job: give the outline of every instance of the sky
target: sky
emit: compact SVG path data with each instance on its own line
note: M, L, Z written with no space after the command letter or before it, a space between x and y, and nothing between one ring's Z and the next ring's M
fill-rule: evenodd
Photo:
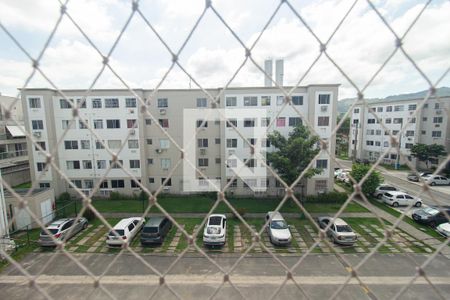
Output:
M246 47L250 48L259 35L264 31L250 54L261 68L265 59L284 59L284 85L295 85L301 80L300 85L336 83L340 84L339 99L356 96L357 91L348 80L362 89L395 49L395 37L366 1L331 1L327 0L305 1L290 1L297 12L321 41L326 42L354 3L353 8L327 45L327 52L339 69L323 54L308 73L307 71L320 53L319 42L286 4L282 5L271 22L267 25L280 0L213 0L212 5ZM204 9L205 0L154 0L139 2L139 10L172 52L177 53L185 42L178 60L183 69L194 77L202 88L222 88L232 79L230 86L264 86L264 75L249 59L233 79L233 76L245 59L245 51L242 45L212 10L208 9L192 34L190 32ZM130 87L152 89L159 85L172 64L172 56L139 13L135 13L109 58L110 66ZM65 14L38 66L59 89L84 88L90 87L102 67L102 58ZM433 84L443 76L450 65L450 1L432 1L403 40L403 48ZM34 59L40 54L60 15L60 3L56 0L6 0L0 2L0 22ZM66 7L68 13L103 55L107 55L132 13L130 0L71 0ZM363 93L367 97L382 97L427 89L429 85L401 51L397 52ZM28 57L17 47L9 36L0 27L0 91L3 95L16 96L19 88L23 87L26 79L32 71L32 65ZM403 36L427 1L403 0L371 0L397 35ZM161 84L161 88L197 88L181 68L175 65ZM126 88L114 73L107 69L95 83L94 88ZM45 78L37 73L26 87L52 87ZM450 86L450 74L446 74L437 87ZM342 76L340 69L349 77Z

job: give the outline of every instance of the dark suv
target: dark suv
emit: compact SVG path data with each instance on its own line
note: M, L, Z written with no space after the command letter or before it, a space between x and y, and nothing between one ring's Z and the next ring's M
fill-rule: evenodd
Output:
M444 212L446 211L449 216L450 214L450 206L438 207L430 207L432 206L424 208L415 210L412 215L412 217L416 222L432 226L432 227L436 227L438 225L442 223L448 222L448 220L445 215Z
M151 217L148 221L144 226L142 231L140 240L142 245L147 244L152 244L156 243L160 244L163 243L165 237L170 230L172 226L171 222L168 218L164 217Z

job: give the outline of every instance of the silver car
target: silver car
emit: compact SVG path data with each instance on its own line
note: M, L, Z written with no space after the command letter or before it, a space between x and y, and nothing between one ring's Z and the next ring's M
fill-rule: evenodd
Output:
M277 245L290 245L292 238L291 234L290 229L286 222L282 216L279 212L268 212L266 215L266 223L268 220L267 232L270 240L272 244Z
M38 241L41 246L55 246L54 239L58 241L68 240L79 232L84 229L88 227L88 222L86 218L82 217L75 222L76 219L74 218L59 219L59 220L53 222L45 228L52 234L52 236L48 235L46 231L42 230Z
M330 238L332 242L337 243L343 245L353 245L357 240L357 235L353 231L351 227L343 220L337 217L332 224L331 224L326 233L329 238ZM332 217L318 217L318 223L321 229L325 229L332 221Z

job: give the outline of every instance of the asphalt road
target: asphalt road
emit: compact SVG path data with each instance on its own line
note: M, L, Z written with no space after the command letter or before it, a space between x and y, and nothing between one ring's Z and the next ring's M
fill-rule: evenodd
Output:
M429 205L436 205L437 203L440 205L450 205L450 186L440 186L430 187L430 190L428 192L424 192L421 184L419 183L411 182L406 179L407 172L389 171L379 170L384 178L384 183L393 185L409 193L413 196L417 196L422 199L424 204ZM338 160L340 164L346 168L351 169L352 163L351 161L342 160Z
M145 266L144 261L152 265L157 272L165 272L177 257L142 255L142 261L127 253L121 256L106 254L80 254L75 257L95 276L103 275L98 287L93 286L95 281L66 256L59 253L53 262L46 266L52 253L33 253L22 261L23 267L32 275L40 274L36 282L38 287L54 299L148 299L153 295L155 299L175 299L179 297L185 299L207 299L214 294L214 299L260 299L270 299L286 278L286 272L277 261L266 255L245 257L229 275L230 282L223 283L224 274L206 258L191 254L180 259L167 274L164 279L165 284L159 286L160 278L151 268ZM429 256L417 254L376 254L357 271L361 284L354 278L342 290L337 299L391 299L411 280L416 271L416 265L424 262ZM348 277L348 266L354 266L362 260L365 255L355 254L344 255L344 260L332 255L311 254L291 273L296 283L290 280L279 291L275 299L327 299L334 294ZM2 299L40 299L44 298L14 266L9 266L0 277L0 294ZM444 299L450 299L450 260L442 256L437 256L424 270L426 275ZM421 276L405 292L400 299L442 299ZM230 256L219 255L212 258L227 272L236 262L239 256ZM291 267L298 261L300 257L278 257L286 266Z

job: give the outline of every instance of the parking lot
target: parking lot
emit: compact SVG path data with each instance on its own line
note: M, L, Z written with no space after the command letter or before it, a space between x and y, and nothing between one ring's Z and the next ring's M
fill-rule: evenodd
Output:
M322 240L311 252L316 253L368 253L385 237L383 228L376 218L346 218L345 220L350 224L359 237L354 246L348 246L332 245L333 250ZM290 227L293 239L290 246L285 247L272 245L266 232L262 234L262 242L267 248L276 253L297 255L306 252L319 239L316 227L307 220L290 218L286 219ZM71 252L80 253L115 253L121 250L108 248L106 242L107 227L98 220L90 223L87 229L81 232L67 242L66 249ZM238 220L229 218L227 228L227 240L224 247L204 248L207 252L228 253L241 253L247 250L252 244L252 236L247 227ZM394 234L390 240L377 250L381 253L431 253L434 249L423 242L400 230L396 229ZM179 229L173 226L162 245L148 246L141 246L139 233L131 243L131 248L138 253L158 253L175 254L184 250L188 245L187 241ZM197 218L181 218L177 220L190 235L197 229L203 219ZM245 219L253 229L258 230L264 225L264 219ZM250 252L255 253L265 252L264 247L257 243ZM204 247L202 241L203 227L199 232L196 242L198 246ZM51 248L46 249L37 248L35 252L55 251ZM108 219L113 226L119 219ZM193 246L188 252L196 252Z

